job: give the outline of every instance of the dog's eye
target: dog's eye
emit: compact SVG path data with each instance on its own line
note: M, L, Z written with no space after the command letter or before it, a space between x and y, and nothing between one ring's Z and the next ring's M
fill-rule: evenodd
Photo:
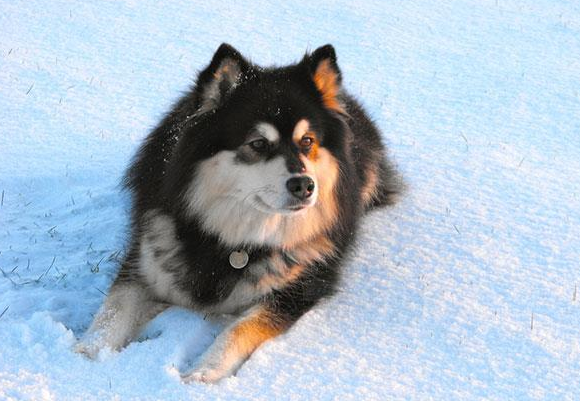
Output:
M305 136L306 137L302 137L299 144L300 144L300 147L304 149L308 149L312 146L314 142L313 138Z
M249 143L249 146L254 150L258 152L262 152L266 150L268 146L268 144L266 140L262 139L258 139Z

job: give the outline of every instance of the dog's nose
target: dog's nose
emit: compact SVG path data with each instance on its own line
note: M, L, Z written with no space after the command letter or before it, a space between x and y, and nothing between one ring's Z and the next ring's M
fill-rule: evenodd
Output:
M304 200L311 196L315 188L315 182L309 177L307 176L291 177L286 183L287 188L292 195L300 200Z

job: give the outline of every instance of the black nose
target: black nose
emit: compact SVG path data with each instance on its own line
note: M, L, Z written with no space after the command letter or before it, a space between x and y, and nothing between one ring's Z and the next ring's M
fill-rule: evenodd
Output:
M310 177L306 176L301 176L295 177L289 179L286 183L287 188L292 195L300 200L304 200L311 196L313 192L315 187L315 183Z

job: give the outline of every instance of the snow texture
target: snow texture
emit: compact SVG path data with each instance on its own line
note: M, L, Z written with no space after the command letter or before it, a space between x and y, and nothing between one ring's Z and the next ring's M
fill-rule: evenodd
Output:
M10 0L0 3L0 382L1 400L197 400L579 400L580 390L580 4L576 1L534 0L366 1L301 2L69 1ZM139 340L121 352L104 355L94 362L70 351L75 339L86 329L110 285L124 245L128 202L117 183L142 139L189 84L224 40L261 65L285 64L330 41L336 48L346 87L362 100L383 132L410 188L400 205L366 217L356 253L349 259L339 295L305 315L290 332L262 346L237 374L217 385L181 384L177 372L192 365L221 328L188 311L173 307L150 323Z

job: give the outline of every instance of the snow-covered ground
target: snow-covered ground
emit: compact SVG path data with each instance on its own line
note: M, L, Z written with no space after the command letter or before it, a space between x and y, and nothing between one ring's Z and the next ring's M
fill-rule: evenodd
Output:
M10 0L0 3L0 346L0 400L207 399L250 400L579 400L580 394L580 5L578 1L453 0L295 2L69 1ZM398 207L372 214L365 221L358 250L349 262L341 294L307 314L289 333L262 346L234 377L215 385L181 384L176 371L191 365L221 329L190 312L174 307L148 325L141 340L92 362L70 351L76 337L83 332L103 299L123 249L128 204L117 183L141 140L208 61L221 41L230 42L258 64L282 64L299 59L304 51L329 42L335 45L348 89L362 100L382 130L410 188Z

